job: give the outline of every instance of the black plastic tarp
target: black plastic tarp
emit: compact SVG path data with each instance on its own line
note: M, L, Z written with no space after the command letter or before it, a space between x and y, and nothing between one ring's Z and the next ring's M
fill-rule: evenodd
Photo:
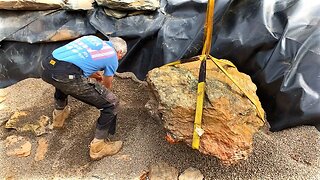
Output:
M240 70L249 74L257 85L259 95L268 113L268 120L271 125L272 129L276 131L285 128L305 124L320 124L320 103L319 99L320 87L318 83L320 76L320 1L294 0L270 0L260 1L250 0L248 1L236 1L231 4L219 24L215 35L215 39L212 51L215 57L229 59L236 63Z
M299 125L315 125L320 124L320 106L319 102L320 85L316 82L320 76L320 10L320 1L298 0L217 0L215 8L215 12L213 42L211 52L213 56L230 60L236 64L239 70L250 75L258 88L258 94L267 113L267 118L271 126L271 130L276 131ZM151 69L182 58L187 58L199 54L202 48L203 38L203 27L207 1L175 0L161 0L161 7L157 12L118 19L106 16L101 7L96 7L93 11L89 11L84 19L88 19L88 29L94 28L106 35L121 36L128 42L129 48L128 53L120 63L119 72L130 71L135 73L139 79L144 79L147 72ZM20 51L25 43L1 42L0 57L1 86L5 87L27 77L36 77L39 60L56 47L57 43L36 44L30 45L34 52L39 58L35 59L25 51ZM81 34L91 34L92 30L90 30ZM17 52L14 57L8 52ZM0 37L9 37L3 35L0 30ZM13 39L19 41L18 36ZM8 39L2 38L2 40L14 40Z
M0 85L3 87L9 86L21 80L31 77L35 78L39 77L41 65L40 67L40 61L50 55L53 50L58 47L65 44L67 42L62 42L50 43L50 45L41 43L35 44L30 44L19 42L2 42L0 49L0 73L1 71L0 78L1 82Z
M0 10L0 41L4 40L9 41L14 41L32 43L46 42L51 41L55 41L55 37L62 31L66 32L65 36L70 39L78 37L82 35L91 34L95 33L96 31L90 24L87 18L87 12L77 11L56 10L42 11L18 11Z

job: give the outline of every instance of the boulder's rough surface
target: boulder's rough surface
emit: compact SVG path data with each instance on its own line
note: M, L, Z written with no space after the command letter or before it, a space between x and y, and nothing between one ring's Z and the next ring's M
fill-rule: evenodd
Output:
M99 4L98 5L107 7L111 9L124 10L149 10L153 11L159 8L160 7L160 3L159 0L97 0L95 1Z
M62 0L0 0L0 9L13 10L43 10L58 9L64 7L64 1Z
M257 116L257 112L255 107L239 88L210 61L207 61L206 91L205 96L202 123L202 128L205 133L201 136L199 152L211 155L218 157L225 165L235 164L241 160L246 159L252 151L252 146L253 136L265 123ZM194 123L195 112L197 92L197 85L200 61L193 62L172 66L164 66L151 70L146 77L150 88L151 100L147 103L146 107L150 109L151 114L158 116L164 124L164 126L172 135L176 141L183 141L191 146ZM258 106L262 107L256 94L256 86L252 82L249 76L239 72L236 68L226 65L223 66L245 91L253 96L255 100L259 102Z

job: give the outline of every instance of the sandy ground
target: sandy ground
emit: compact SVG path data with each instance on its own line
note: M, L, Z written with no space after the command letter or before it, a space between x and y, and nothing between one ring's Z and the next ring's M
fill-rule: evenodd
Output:
M114 156L105 158L99 161L93 161L89 160L88 145L93 135L95 121L99 114L98 110L71 98L69 104L71 105L72 113L64 128L60 130L51 130L43 136L48 142L48 151L45 155L45 159L41 161L34 161L38 138L31 133L19 133L13 130L9 131L2 125L0 129L0 179L63 179L67 178L78 179L137 179L152 164L162 161L178 169L180 173L189 167L193 167L199 169L207 179L308 179L312 180L320 179L320 133L313 127L300 127L273 133L267 133L259 132L254 139L254 151L248 160L232 167L223 167L216 158L203 155L183 144L170 145L164 139L165 133L160 123L150 117L144 106L148 99L147 90L145 86L129 79L115 78L114 92L121 98L121 108L119 114L118 130L114 138L124 140L124 147L120 153ZM5 89L0 89L0 97L5 97L0 105L0 122L6 121L14 112L23 110L29 112L28 118L32 120L37 119L42 115L50 116L53 108L53 87L38 79L27 79ZM5 138L14 134L26 137L32 144L32 151L30 156L21 158L6 156Z

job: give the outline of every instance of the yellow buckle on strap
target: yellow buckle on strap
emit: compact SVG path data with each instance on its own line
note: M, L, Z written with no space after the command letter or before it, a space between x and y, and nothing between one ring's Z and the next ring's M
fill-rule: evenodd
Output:
M49 63L54 66L56 63L56 61L54 60L50 60L50 62Z

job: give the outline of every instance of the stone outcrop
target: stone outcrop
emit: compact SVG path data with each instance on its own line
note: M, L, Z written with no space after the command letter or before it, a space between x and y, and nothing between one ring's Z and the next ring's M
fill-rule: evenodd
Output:
M160 6L160 1L158 0L97 0L95 1L99 4L98 5L107 7L111 9L122 10L146 10L153 11L159 8Z
M65 7L66 9L79 10L88 10L93 9L93 7L92 3L94 3L94 0L67 0L66 3Z
M64 1L62 0L0 0L0 9L13 10L43 10L58 9L63 7L64 5Z
M247 159L252 150L253 135L265 124L257 115L256 107L254 105L227 76L222 73L212 61L207 61L206 91L205 96L202 123L202 128L205 133L201 136L199 152L217 157L226 165L235 164L241 160ZM147 79L150 89L151 99L146 105L154 116L159 118L163 123L164 127L168 130L175 141L182 141L191 146L193 133L195 112L197 93L197 86L200 61L196 61L174 66L163 66L152 70L147 74ZM253 96L255 100L259 102L258 106L262 107L256 94L256 86L252 82L249 76L228 65L223 65L227 71L238 83L247 92Z
M104 11L106 15L114 17L118 19L122 18L127 16L129 14L125 11L121 11L107 8L104 8Z
M60 9L65 8L63 9L82 10L88 10L93 9L93 7L92 3L94 3L94 0L0 0L0 9L13 10L45 10Z

